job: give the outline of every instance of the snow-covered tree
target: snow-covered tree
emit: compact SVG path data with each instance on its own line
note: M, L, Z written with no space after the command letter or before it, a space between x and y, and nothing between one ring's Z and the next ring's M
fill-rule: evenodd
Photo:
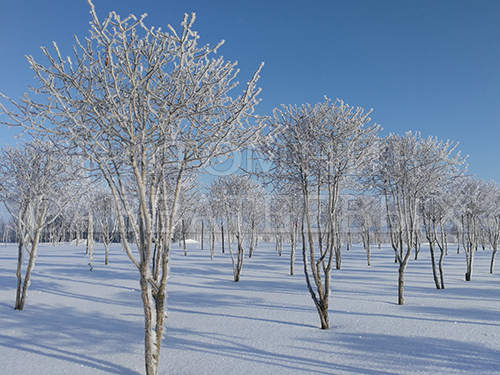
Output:
M82 168L80 159L57 153L56 149L51 142L34 142L25 144L23 148L7 146L0 151L0 199L12 217L17 231L18 245L17 283L15 309L20 310L24 309L32 272L34 268L41 231L57 219L64 208L75 196L82 193L80 181ZM28 264L24 274L24 281L22 275L23 255L25 251L28 255Z
M87 208L89 202L86 194L79 196L74 198L65 208L61 215L64 221L68 223L69 240L74 240L76 246L80 246L80 240L82 239L82 235L86 222L87 214L86 216ZM89 182L88 179L84 179L83 185ZM87 185L86 190L91 188Z
M444 275L443 262L446 251L447 244L446 227L448 219L456 207L457 201L457 194L456 188L459 186L460 180L452 180L447 185L443 184L440 189L435 189L432 194L427 195L422 198L420 204L420 213L422 217L426 237L428 241L429 245L433 275L434 281L437 289L444 289ZM440 251L438 263L438 267L436 267L436 258L435 251L436 245ZM439 278L436 271L439 270Z
M231 240L228 241L228 245L233 267L234 282L239 282L242 269L244 256L244 242L248 234L252 235L252 218L257 205L257 201L263 196L263 189L257 182L244 175L233 174L229 175L220 176L209 185L207 189L208 195L213 202L217 202L218 206L225 216L228 229L228 234L231 233L236 238L237 246L236 257L232 251Z
M462 241L464 248L466 263L465 281L470 281L472 276L474 259L474 254L478 247L480 240L480 217L486 213L491 203L489 203L491 187L486 182L471 177L467 177L462 180L460 185L456 192L459 203L457 213L460 216Z
M480 216L480 223L486 234L489 243L492 249L492 254L490 264L490 273L493 273L496 255L498 251L498 247L500 239L500 186L495 181L489 181L483 188L485 196L487 195L484 200L485 204L483 215Z
M388 229L390 233L392 247L398 264L398 304L404 304L404 273L409 260L412 248L415 246L418 221L418 212L419 204L423 198L430 195L437 190L448 184L451 178L460 174L459 167L464 161L459 152L452 156L457 145L450 141L442 143L433 137L423 139L419 133L408 132L403 136L391 134L385 138L381 144L377 165L370 172L369 185L384 197L387 215Z
M276 194L271 197L269 205L270 211L270 226L275 238L275 249L280 257L282 254L284 233L289 219L289 211L286 205L287 201L287 197L280 194Z
M93 256L94 234L94 213L92 209L90 209L87 213L87 227L86 234L87 232L86 244L86 255L90 256L89 257L89 260L93 260ZM92 208L94 207L89 207Z
M329 329L328 307L330 292L330 275L336 242L336 213L340 190L349 185L349 180L366 160L380 127L374 125L366 126L370 120L368 113L364 114L362 108L355 109L339 101L326 100L315 105L292 106L275 109L269 127L275 138L271 145L264 150L265 155L269 155L274 166L269 173L270 179L276 183L296 185L300 187L303 202L304 222L307 234L308 263L306 253L306 245L303 251L304 269L308 288L319 315L322 329ZM326 221L323 227L318 212L316 222L312 214L312 198L321 197L323 193L326 201ZM321 241L323 231L328 233L326 242ZM315 241L314 225L316 228L318 241Z
M381 209L380 211L381 203L380 198L372 195L355 195L349 202L350 214L353 218L353 222L358 228L360 232L364 248L366 252L368 266L370 266L370 258L371 250L370 245L374 241L373 236L380 235L377 230L380 228L381 214Z
M246 214L244 218L247 224L247 228L249 239L249 248L248 257L251 258L258 244L258 239L259 227L265 222L266 214L266 195L264 189L260 185L253 182L252 187L249 193L250 193L247 199Z
M118 220L117 216L117 212L113 198L113 197L109 190L101 187L94 192L91 207L91 212L95 217L98 230L98 238L103 243L105 250L105 265L108 265L109 261L109 245L114 239L116 233Z
M302 207L303 205L300 191L297 191L294 186L281 186L279 190L272 195L270 201L270 211L271 222L279 223L283 223L283 230L287 235L290 246L290 275L294 275L295 271L294 267L295 263L297 245L299 238L299 223L302 219Z
M174 221L175 221L174 226L178 227L179 247L182 243L184 255L187 255L186 239L187 239L196 215L200 208L199 194L200 188L199 177L191 173L188 177L186 175L182 182L179 194L177 212ZM174 196L173 191L170 195L172 202ZM174 186L171 182L169 186Z
M32 96L26 95L17 103L11 100L16 112L1 108L11 119L3 123L25 126L33 134L59 138L66 142L67 151L83 153L90 161L91 166L105 179L115 202L124 249L139 272L145 322L145 353L146 371L148 375L157 374L166 304L166 287L169 253L179 192L185 170L199 169L216 157L228 154L252 143L263 128L253 122L258 118L253 112L259 91L256 87L260 67L253 76L240 96L230 96L237 85L235 63L225 62L222 57L212 58L222 42L213 47L198 45L199 36L193 29L194 15L185 17L179 33L169 25L167 32L144 25L145 14L138 19L132 15L122 18L113 11L103 20L99 20L92 3L88 0L92 16L90 36L83 41L77 38L73 58L63 58L55 42L53 55L45 48L41 48L48 61L48 65L39 64L31 56L27 59L41 83ZM163 239L160 273L154 278L150 268L153 251L153 234L157 213L162 215ZM173 204L167 207L167 176L173 176ZM137 253L127 241L126 232L127 224L131 228ZM132 209L135 203L137 212Z
M213 261L215 252L215 244L217 236L218 224L219 218L222 216L221 209L219 206L218 198L207 194L203 194L200 200L201 205L200 210L200 214L206 225L206 228L209 232L209 238L210 256Z

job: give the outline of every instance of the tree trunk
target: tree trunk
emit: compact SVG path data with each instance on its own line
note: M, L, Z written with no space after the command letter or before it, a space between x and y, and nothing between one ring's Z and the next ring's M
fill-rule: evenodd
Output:
M34 268L37 250L38 239L40 234L37 232L34 238L31 242L31 251L29 251L29 259L20 296L19 295L19 289L16 293L16 297L15 310L23 310L25 303L27 295L28 289L31 283L30 279L32 270Z
M234 276L234 280L235 282L239 282L243 263L244 255L244 251L243 246L239 237L238 235L237 243L238 242L237 247L238 245L237 254L237 259L235 272Z
M204 221L202 221L201 224L202 225L201 230L201 250L205 249L204 248Z
M415 234L415 241L414 245L415 251L415 260L418 260L418 255L420 251L421 248L420 243L420 239L417 231Z
M334 245L335 247L335 260L336 268L337 270L341 269L341 259L342 261L341 254L341 244L342 243L338 242Z
M183 245L184 255L187 256L186 238L186 233L185 220L183 219L181 223L182 223L182 230L181 228L182 233L182 237Z
M294 263L296 254L297 230L297 224L294 220L293 224L292 233L291 249L290 260L290 275L294 275Z
M404 305L404 276L405 266L403 262L400 262L398 270L398 305Z
M471 281L471 278L473 266L474 248L470 248L468 252L470 252L469 253L466 260L466 266L465 281Z
M466 245L464 241L464 250L466 254L466 266L465 281L470 281L471 279L473 267L474 252L477 251L477 244L476 219L473 215L468 215L466 218L467 226L468 232L467 230L467 234Z
M277 231L275 239L275 249L280 257L282 254L282 234L281 229L278 225L277 230Z
M303 258L304 272L306 280L306 284L308 289L317 309L320 319L321 329L329 329L329 323L328 310L325 311L324 305L321 305L314 290L310 281L308 270L308 265L306 253L306 249L307 247L305 239L304 228L304 224L302 221L302 242L303 246L302 251Z
M328 304L324 305L320 300L320 303L318 307L318 310L320 318L321 325L321 329L326 330L330 328L329 323L328 308Z
M432 268L434 282L437 289L441 289L440 281L438 277L437 272L435 258L435 252L433 240L429 242L429 247L430 251Z
M305 243L304 246L303 254L304 260L304 268L307 286L319 314L321 325L321 329L329 329L329 325L328 308L330 267L322 267L323 262L315 260L315 252L313 234L310 216L309 199L307 193L304 193L304 199L305 209L304 209L307 226L308 242L309 247L310 265L313 279L317 290L317 294L312 288L307 269L307 259L305 255ZM324 285L323 287L321 275L322 269L324 274ZM334 251L331 247L336 245L332 243L329 251Z
M222 253L224 253L225 252L224 247L224 226L225 225L221 224L221 228L222 242Z
M252 224L251 229L250 237L249 256L247 257L251 258L253 254L255 246L256 246L256 229L254 224Z
M109 241L110 240L106 239L102 242L104 243L105 251L105 265L108 265L109 261Z
M210 246L211 260L215 259L214 258L215 248L215 228L212 228L211 231Z
M214 259L215 251L215 229L216 228L212 229L212 234L210 240L210 259L212 260Z
M156 309L154 306L154 300L152 294L151 286L148 281L148 269L147 265L141 264L140 277L141 296L143 303L145 322L145 359L146 375L157 375L158 371L159 349L157 346L157 333L153 328L153 323L156 319Z
M471 271L469 269L469 265L467 265L467 270L465 274L465 281L471 281Z
M18 246L18 259L16 275L17 279L16 298L15 308L17 311L18 302L21 301L22 281L22 268L23 246L23 240L20 238Z
M448 251L447 236L447 231L443 223L444 222L440 222L440 226L441 238L442 239L441 241L444 247L445 253L445 255L448 255Z
M92 260L93 258L93 220L92 213L89 212L88 217L88 229L86 254L89 255L89 259Z
M493 249L490 265L490 273L492 274L494 269L495 259L497 252L497 247L496 245Z
M367 258L367 265L369 266L371 265L370 258L371 253L370 244L369 227L368 230L366 232L366 242L365 246Z
M468 242L464 250L466 257L466 266L465 281L471 281L474 252L474 248L472 244Z
M337 270L341 269L342 256L341 251L341 245L342 247L341 238L341 232L340 225L336 226L335 225L336 231L334 228L333 233L331 233L332 238L331 245L329 246L333 246L335 250L335 260L336 268Z
M445 253L443 250L443 248L440 248L439 268L441 285L441 289L443 289L445 288L444 283L444 278L443 261Z
M244 255L243 240L241 234L240 228L236 228L237 233L236 234L237 244L237 248L236 261L232 249L230 241L229 243L229 250L232 262L233 270L234 282L239 282L243 263Z

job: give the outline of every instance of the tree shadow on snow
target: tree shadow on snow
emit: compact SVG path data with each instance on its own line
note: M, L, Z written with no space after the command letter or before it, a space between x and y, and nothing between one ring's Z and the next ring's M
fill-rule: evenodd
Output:
M471 343L449 339L425 337L410 337L359 332L357 333L336 333L326 341L321 342L316 339L302 339L327 348L334 343L338 347L350 350L350 355L355 361L372 363L374 369L379 368L398 369L409 373L426 371L443 374L452 371L459 371L465 373L484 373L488 374L499 373L500 361L500 352L475 343Z
M9 330L0 329L0 346L14 350L52 358L59 361L68 362L93 369L110 373L135 375L139 373L120 364L98 358L109 353L109 357L121 353L133 352L135 345L142 345L142 328L141 321L135 322L119 320L114 317L97 312L87 313L69 307L61 308L45 305L30 306L25 311L16 311L10 306L4 303L0 303L0 319ZM138 356L138 360L142 360L142 356ZM21 354L20 358L27 357Z
M177 350L188 354L189 358L193 359L197 357L197 353L207 354L214 357L212 363L223 363L230 359L236 360L239 366L247 365L250 371L255 371L255 364L261 365L271 374L273 366L277 368L282 372L286 369L295 374L300 373L309 373L329 375L337 373L341 371L354 374L379 375L398 374L385 371L380 371L353 366L335 363L335 355L325 356L321 358L289 354L283 352L266 350L237 340L232 336L181 329L170 328L171 335L166 338L165 343L172 351ZM164 362L169 362L167 357ZM176 368L171 370L175 372Z

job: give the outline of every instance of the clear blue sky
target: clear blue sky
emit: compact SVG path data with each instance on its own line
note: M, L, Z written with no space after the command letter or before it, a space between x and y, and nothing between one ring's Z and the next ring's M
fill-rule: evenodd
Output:
M460 142L459 149L468 156L469 172L484 180L500 180L500 1L496 0L307 0L185 0L93 0L101 20L113 9L122 16L148 14L146 25L165 28L169 23L178 29L184 13L197 12L195 27L201 37L201 43L214 45L223 38L227 43L218 51L227 60L240 62L239 82L246 82L261 62L265 62L260 81L262 103L256 108L260 114L270 114L273 108L285 104L318 103L326 96L332 99L339 98L351 105L373 110L372 120L384 128L382 135L418 130L425 136L432 135L444 140L451 139ZM40 62L44 62L39 47L57 42L64 55L71 54L72 35L87 36L91 17L86 0L0 1L0 92L17 99L30 85L37 85L24 55L32 55ZM17 131L0 128L0 144L13 142L12 137Z

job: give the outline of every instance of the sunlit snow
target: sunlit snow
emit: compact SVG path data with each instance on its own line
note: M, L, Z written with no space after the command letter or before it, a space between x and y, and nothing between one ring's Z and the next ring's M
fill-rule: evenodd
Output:
M445 259L445 290L435 290L427 248L423 247L418 260L411 260L406 271L405 306L397 305L397 267L390 247L372 248L371 267L367 266L364 250L358 245L343 254L343 268L332 272L332 296L330 300L331 330L321 331L315 308L306 288L300 255L296 262L296 275L289 276L288 247L280 258L274 250L274 243L261 242L252 259L245 258L240 283L233 282L229 253L221 254L219 244L213 261L207 246L202 251L198 242L189 241L187 257L175 243L172 256L168 289L168 316L160 363L160 374L242 374L496 374L500 374L500 275L488 273L491 250L477 251L472 282L464 282L465 262L463 253L456 254L456 245L450 245L450 253ZM14 311L16 245L0 246L0 374L144 374L143 315L137 271L117 244L112 246L109 265L105 267L103 246L96 243L91 272L84 246L64 245L41 245L24 311Z

